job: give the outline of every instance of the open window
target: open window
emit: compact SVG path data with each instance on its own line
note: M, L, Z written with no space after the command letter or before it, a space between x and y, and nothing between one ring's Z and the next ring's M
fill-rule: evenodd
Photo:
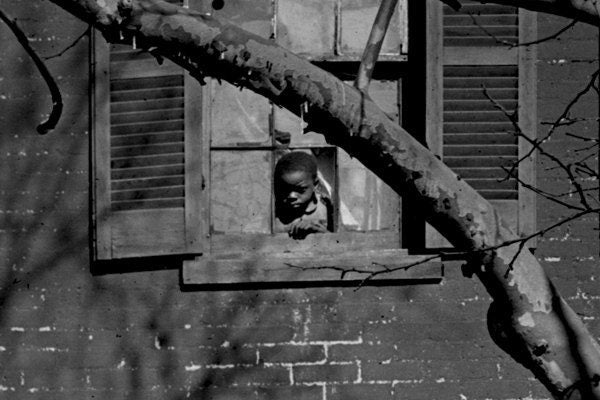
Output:
M183 258L183 283L190 284L291 281L331 281L364 279L366 274L343 273L344 269L378 270L416 263L424 257L409 254L402 244L403 217L400 197L378 178L342 150L325 143L321 135L307 131L302 117L281 109L252 92L210 79L203 87L180 68L167 61L159 66L150 54L122 45L107 45L102 38L94 40L92 152L93 150L93 259L106 260L175 255ZM263 37L271 37L337 75L340 79L352 81L358 68L360 56L379 3L369 0L294 1L290 0L225 1L222 8L206 10L209 4L198 0L188 0L184 5L215 14ZM273 172L277 159L290 150L312 153L318 161L320 188L328 193L334 204L334 232L308 235L304 240L294 240L278 229L274 205ZM394 120L401 121L403 80L407 58L407 3L401 0L384 43L382 68L377 69L369 89L370 97ZM474 147L468 140L484 140L476 147L496 146L492 152L508 147L522 149L518 143L505 144L508 135L503 131L451 132L445 128L455 123L443 90L428 90L427 112L444 117L430 120L428 127L429 146L448 162L470 159L464 152ZM436 79L427 81L431 88L447 86L454 74L471 83L473 73L496 72L470 63L463 69L428 63ZM429 262L415 268L377 276L384 279L440 278L441 264ZM476 101L457 102L470 107L457 113L487 119L489 111L474 109ZM518 56L508 73L529 73ZM523 201L519 188L516 195L492 200ZM518 106L531 106L518 88ZM465 175L478 189L479 169L471 176ZM428 8L430 15L442 19L442 9ZM442 45L429 47L428 53L442 55ZM441 36L441 29L429 34ZM497 179L487 175L481 179Z

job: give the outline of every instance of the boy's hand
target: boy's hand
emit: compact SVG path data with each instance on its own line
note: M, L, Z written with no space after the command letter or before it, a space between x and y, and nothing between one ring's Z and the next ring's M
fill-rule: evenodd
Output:
M313 233L324 233L328 231L325 225L316 221L305 220L301 220L292 223L289 228L288 232L290 237L297 239L304 239L308 234Z

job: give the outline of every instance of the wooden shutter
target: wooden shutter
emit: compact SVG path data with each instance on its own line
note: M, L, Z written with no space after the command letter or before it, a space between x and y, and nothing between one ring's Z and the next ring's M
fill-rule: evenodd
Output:
M510 47L506 43L523 43L535 39L536 31L535 13L504 5L484 4L472 1L463 1L463 6L458 13L446 5L431 4L428 13L428 45L428 116L427 139L429 147L449 166L495 206L518 234L526 235L535 231L535 195L512 178L505 180L506 174L501 167L509 167L530 149L528 142L516 136L510 120L484 95L484 88L492 98L509 112L517 112L520 128L531 137L535 137L536 121L536 100L535 48L531 46ZM535 158L531 157L520 163L518 174L520 180L535 185ZM436 247L448 245L437 233L428 232L428 246Z
M94 258L98 260L202 252L204 203L203 198L203 156L200 124L201 110L200 85L167 59L162 66L148 53L123 45L108 45L98 34L94 39L93 130L93 202Z

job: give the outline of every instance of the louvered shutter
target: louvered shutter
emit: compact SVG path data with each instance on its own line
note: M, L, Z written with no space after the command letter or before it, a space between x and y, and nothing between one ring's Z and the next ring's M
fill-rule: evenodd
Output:
M519 125L526 134L534 137L536 124L536 103L535 50L532 46L510 47L505 43L521 43L533 40L536 34L535 13L504 5L484 4L472 1L463 1L463 6L458 12L445 5L431 5L428 17L431 24L428 30L430 45L428 66L430 74L428 108L429 123L427 137L429 146L450 167L497 208L518 234L527 235L535 230L535 194L519 184L516 178L507 179L502 167L510 167L530 149L528 142L516 136L514 127L503 111L499 110L485 95L484 91L508 112L516 112ZM530 157L519 164L519 180L535 185L535 157ZM436 233L428 232L428 245L435 247L444 245ZM431 56L435 52L442 57Z
M200 123L201 111L200 85L167 59L162 66L148 53L123 45L109 45L98 36L94 40L93 168L94 187L93 196L94 258L98 260L202 252L203 224L203 155Z

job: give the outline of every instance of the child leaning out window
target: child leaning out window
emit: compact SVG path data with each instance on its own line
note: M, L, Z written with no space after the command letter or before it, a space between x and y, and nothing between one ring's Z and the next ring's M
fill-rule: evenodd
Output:
M304 239L308 234L333 231L333 208L331 200L325 194L320 192L316 159L311 155L301 152L290 152L280 158L275 167L274 177L275 193L275 213L277 218L283 226L282 228L294 239Z

